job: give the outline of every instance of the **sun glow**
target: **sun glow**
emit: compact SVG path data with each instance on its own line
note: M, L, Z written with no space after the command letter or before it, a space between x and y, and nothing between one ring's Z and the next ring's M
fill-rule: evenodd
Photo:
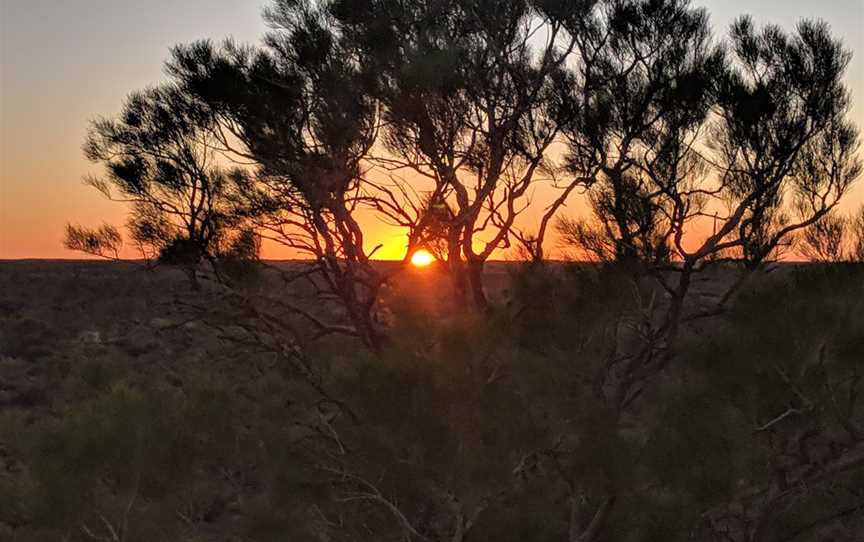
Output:
M413 266L418 267L426 267L434 262L434 258L430 252L421 249L414 252L411 258L411 262Z

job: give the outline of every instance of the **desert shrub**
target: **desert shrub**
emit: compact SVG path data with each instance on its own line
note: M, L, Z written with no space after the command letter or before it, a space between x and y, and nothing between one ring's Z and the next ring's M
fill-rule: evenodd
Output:
M740 506L746 502L733 498L755 487L766 486L781 476L789 486L788 500L772 509L762 498L746 503L756 518L764 515L766 534L781 539L797 531L815 534L806 527L831 527L832 521L819 521L855 503L850 489L860 484L861 474L854 471L811 482L806 474L831 468L814 465L847 448L859 438L854 428L864 422L864 413L856 400L860 378L860 356L864 348L864 326L857 316L864 308L863 273L854 266L833 265L783 269L779 276L765 277L744 290L728 315L715 324L691 336L681 358L688 371L687 386L718 409L700 416L703 438L712 445L698 449L697 457L725 454L727 464L718 464L713 483L719 494L713 501L715 510L724 500ZM726 444L710 442L706 437L722 426ZM698 480L684 479L688 492L699 487ZM690 400L680 410L700 404ZM679 395L684 387L678 382Z
M152 532L151 526L160 525L167 530L174 523L174 510L159 505L168 495L188 486L200 469L210 462L222 459L231 439L230 404L225 396L213 391L200 392L185 398L173 390L138 390L123 384L117 384L87 401L68 406L59 418L39 420L27 432L23 453L31 485L18 500L25 503L29 523L36 529L71 531L86 539L86 528L94 532L106 528L103 518L119 532L125 532L127 540L147 540L143 533ZM136 503L151 502L156 506L135 506Z
M255 540L314 540L323 533L335 540L403 540L404 528L385 502L397 507L418 531L431 539L451 538L458 518L471 518L471 538L507 541L552 541L566 538L573 493L593 505L610 480L619 492L602 540L697 540L705 516L727 510L738 494L771 483L777 472L776 457L795 457L794 441L804 432L820 429L811 447L814 459L848 442L848 429L862 424L860 407L853 401L864 341L861 270L853 266L802 266L754 276L724 315L685 327L674 361L623 414L612 410L599 392L609 348L636 349L639 344L638 318L663 297L648 282L608 267L575 265L526 268L513 274L508 303L485 314L466 313L440 318L407 303L393 303L392 338L378 354L357 348L352 339L329 337L307 352L319 386L344 404L324 397L297 374L297 368L246 349L232 364L185 354L175 359L142 363L111 349L70 357L52 400L53 414L21 407L0 412L0 446L15 461L12 477L0 477L0 522L15 526L18 540L89 539L82 527L103 536L104 518L130 540L237 537ZM816 484L767 520L773 534L784 537L807 522L852 505L857 474L849 472L828 491ZM801 411L760 430L792 406ZM742 508L762 514L760 502Z
M59 334L51 324L36 318L22 315L7 318L3 323L2 330L0 330L0 351L9 356L17 357L34 360L38 358L51 355L59 338Z
M158 258L161 263L183 267L193 267L198 265L203 255L202 249L195 241L179 237L172 240L159 250Z
M804 257L810 261L822 263L840 262L851 256L851 251L847 256L847 239L852 221L836 213L832 213L824 216L804 231L799 240L799 250Z
M568 476L577 481L587 497L602 486L602 472L618 487L617 503L604 534L611 540L689 540L707 520L730 510L738 523L729 532L762 518L776 536L787 535L834 511L848 509L856 502L849 492L859 475L852 473L835 478L826 487L792 491L782 514L761 501L741 503L738 496L772 484L780 471L793 483L822 454L854 447L863 413L855 400L860 379L860 354L864 349L864 328L855 316L863 310L862 271L851 265L791 267L755 275L723 316L706 321L698 320L685 328L675 357L662 376L645 389L616 425L602 398L604 363L610 352L639 346L637 316L662 300L662 293L611 267L577 266L547 269L532 268L514 277L511 307L520 316L506 341L522 352L508 377L518 383L532 410L546 410L546 439L563 434L566 444L554 462L566 476L545 476L547 499ZM839 494L827 491L827 487L843 488ZM798 449L800 438L807 439L805 448ZM787 410L792 414L770 424ZM750 517L734 506L746 506ZM559 489L558 506L566 493Z
M259 380L237 380L231 376L202 372L189 358L172 361L172 375L160 375L132 365L130 358L109 353L74 359L54 395L55 413L34 415L28 409L0 410L0 459L7 454L16 463L11 477L0 477L0 526L13 525L18 540L87 540L115 533L125 541L176 540L192 537L208 538L224 531L261 540L281 540L289 532L301 541L310 524L310 507L320 499L321 484L310 476L309 464L295 444L306 432L296 429L301 418L293 406L304 394L276 371Z
M476 513L477 519L501 534L498 540L529 540L518 533L561 532L562 523L537 520L521 527L504 504L503 495L507 495L510 503L529 504L512 473L514 467L544 435L545 428L512 373L524 359L506 338L510 327L505 313L488 319L474 313L436 321L428 314L395 304L393 338L379 355L357 354L331 374L334 394L345 398L361 420L356 424L338 418L336 427L345 448L351 451L335 465L331 487L337 500L347 498L347 504L340 507L347 539L401 540L402 527L382 500L368 498L371 488L393 501L419 531L436 538L447 535L459 519L453 505L454 501L467 517ZM548 495L534 509L542 510ZM486 523L489 513L498 520Z
M260 277L261 263L259 258L261 241L259 236L253 231L249 229L243 229L232 238L225 249L221 251L216 262L216 266L219 272L233 283L249 283Z

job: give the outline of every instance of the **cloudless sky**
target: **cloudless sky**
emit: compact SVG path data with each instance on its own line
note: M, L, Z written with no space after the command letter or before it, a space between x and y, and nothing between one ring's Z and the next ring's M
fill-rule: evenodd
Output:
M123 207L105 200L96 191L81 184L84 176L101 170L84 159L81 150L89 119L116 114L129 92L163 80L162 65L172 45L204 38L219 40L229 36L240 42L255 42L266 29L259 14L268 0L0 0L0 258L50 258L79 257L62 247L63 228L67 222L95 225L105 222L121 225L125 214ZM847 77L854 99L853 119L864 130L864 0L694 0L694 4L708 7L716 36L724 35L732 19L739 14L751 13L758 23L772 22L789 29L801 18L818 17L826 20L855 55ZM864 202L863 178L845 207Z

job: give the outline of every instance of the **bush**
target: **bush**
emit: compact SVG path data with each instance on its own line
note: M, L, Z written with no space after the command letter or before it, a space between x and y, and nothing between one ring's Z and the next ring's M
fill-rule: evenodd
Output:
M0 336L0 351L6 355L32 360L51 355L58 340L59 336L54 327L43 321L27 316L14 316L9 318L4 322Z

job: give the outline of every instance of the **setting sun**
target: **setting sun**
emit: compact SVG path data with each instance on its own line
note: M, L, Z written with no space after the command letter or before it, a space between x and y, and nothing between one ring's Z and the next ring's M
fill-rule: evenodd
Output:
M434 262L434 258L430 252L421 249L414 252L411 258L411 263L416 267L424 267L428 266Z

